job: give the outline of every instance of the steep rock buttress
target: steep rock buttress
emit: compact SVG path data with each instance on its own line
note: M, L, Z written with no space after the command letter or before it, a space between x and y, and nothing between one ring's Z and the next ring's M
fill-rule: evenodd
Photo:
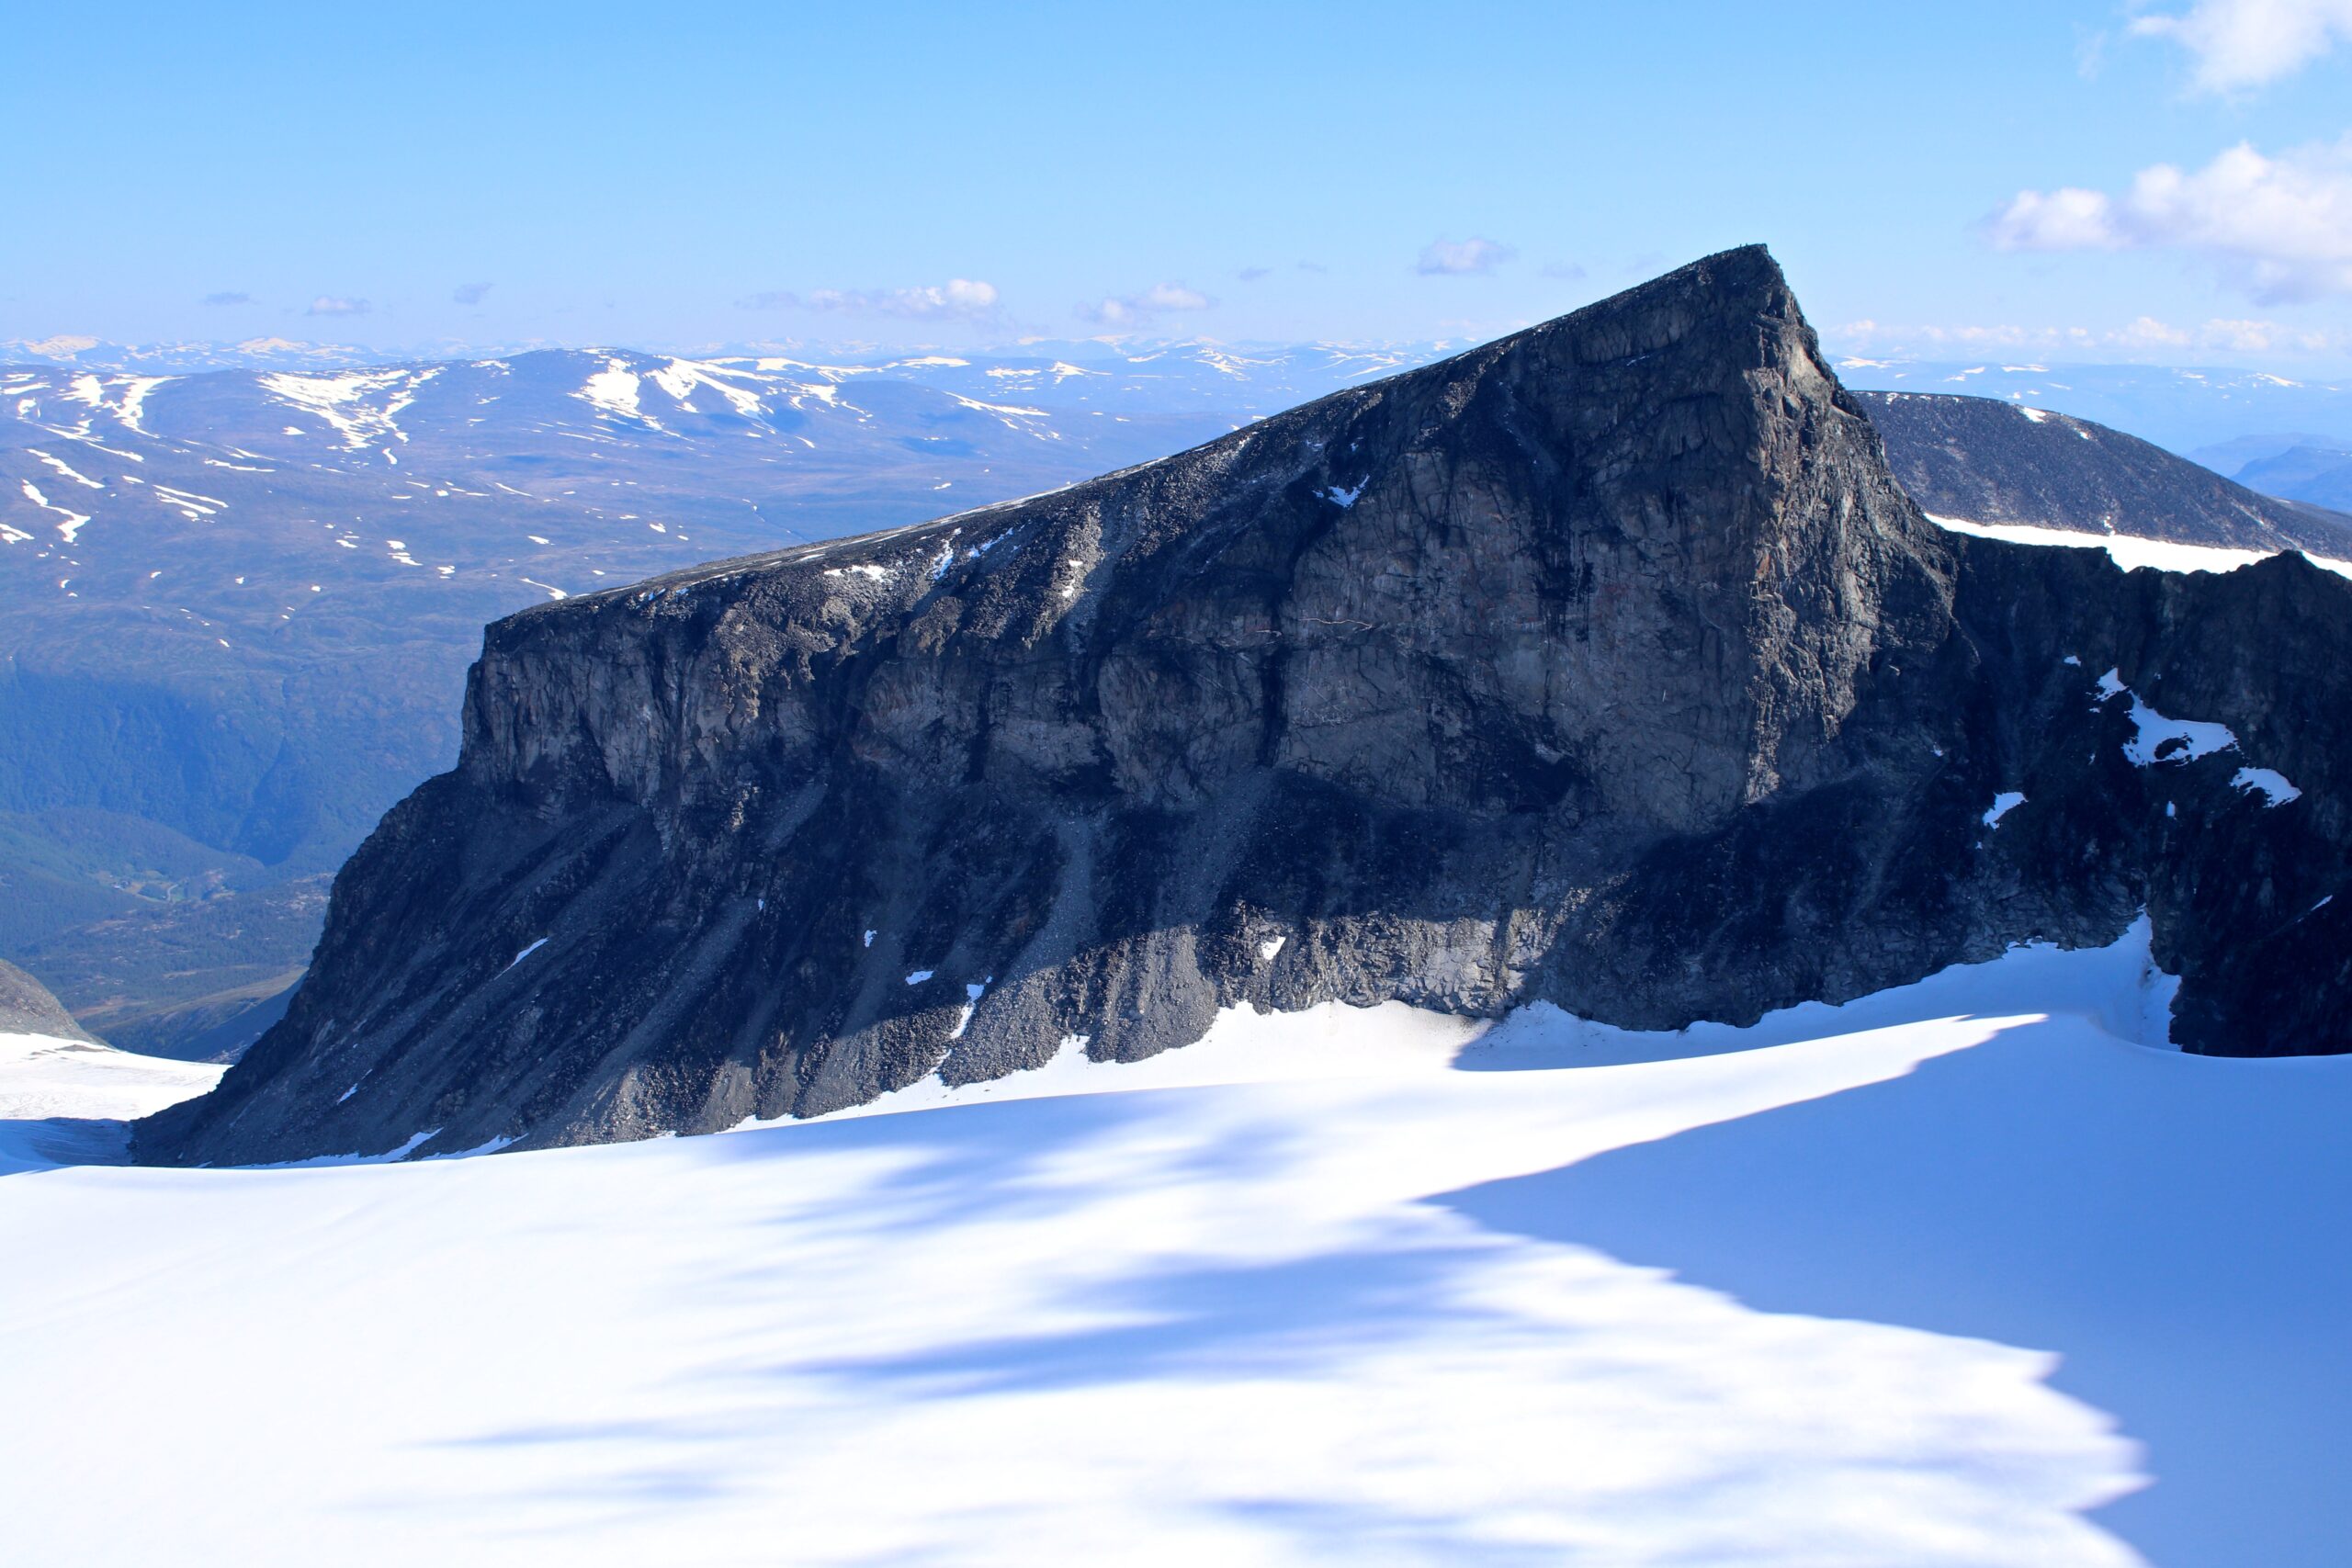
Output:
M2180 1037L2204 1050L2338 1049L2348 976L2281 1013L2256 1007L2199 914L2201 898L2272 925L2345 866L2340 724L2278 669L2280 653L2340 686L2352 588L2290 558L2200 583L1942 535L1904 496L1870 422L1838 385L1777 266L1750 246L1433 367L1306 405L1180 456L1046 495L895 532L717 564L493 625L468 692L462 762L395 808L340 875L317 962L285 1019L207 1098L142 1124L141 1157L186 1162L633 1137L843 1108L925 1077L984 1080L1074 1049L1129 1060L1196 1040L1219 1007L1401 1000L1482 1016L1540 998L1609 1022L1661 1027L1865 992L2030 938L2103 942L2147 908L2183 987ZM2131 761L2134 709L2097 683L2109 668L2151 705L2240 726L2243 761L2288 771L2303 795L2278 808L2212 776L2213 756ZM2293 939L2345 953L2343 908ZM1988 826L1988 803L2012 790L2029 803Z

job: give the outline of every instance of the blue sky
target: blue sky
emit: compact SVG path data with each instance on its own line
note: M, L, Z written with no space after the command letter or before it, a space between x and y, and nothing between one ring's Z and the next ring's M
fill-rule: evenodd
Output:
M769 341L961 344L1117 331L1240 340L1481 337L1568 309L1692 256L1752 239L1770 243L1832 344L1853 352L1976 353L2341 369L2352 354L2352 0L2222 0L2145 6L2041 4L1589 6L1493 5L861 6L408 6L11 7L8 167L0 175L0 340L75 333L129 342L274 335L405 351L545 342L683 348Z

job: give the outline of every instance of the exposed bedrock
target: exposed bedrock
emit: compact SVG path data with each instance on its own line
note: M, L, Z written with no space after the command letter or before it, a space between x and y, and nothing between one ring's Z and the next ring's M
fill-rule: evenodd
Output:
M959 1083L1037 1066L1074 1037L1097 1059L1136 1059L1196 1040L1219 1008L1386 1000L1490 1016L1539 998L1608 1022L1662 1028L1863 993L2029 939L2107 942L2146 908L2162 964L2183 976L2174 1037L2192 1050L2250 1054L2346 1048L2349 902L2324 903L2346 871L2346 691L2352 585L2289 555L2223 577L2121 573L2098 551L2038 550L1945 536L1891 477L1874 427L1836 382L1775 264L1751 246L1443 363L1296 409L1180 456L1044 496L899 531L710 566L496 623L469 686L462 762L393 810L340 875L317 962L286 1017L208 1097L141 1124L141 1157L187 1163L336 1153L599 1141L838 1110L935 1073ZM2232 747L2175 743L2143 766L2130 756L2153 716L2228 726ZM2232 782L2264 768L2299 795Z

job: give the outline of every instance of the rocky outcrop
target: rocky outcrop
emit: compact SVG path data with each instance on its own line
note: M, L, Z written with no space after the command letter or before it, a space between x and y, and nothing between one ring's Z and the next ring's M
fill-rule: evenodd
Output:
M2352 517L2317 506L2257 492L2153 445L2106 426L2052 411L1994 399L1891 391L1852 393L1882 432L1892 468L1911 495L1928 513L1984 525L2017 525L2268 551L2298 547L2332 558L2352 559Z
M61 1002L35 977L5 960L0 960L0 1034L27 1034L97 1043L96 1038L83 1029Z
M2098 552L2041 551L1944 535L1895 483L1871 421L1827 369L1778 267L1750 247L1464 355L1276 416L1189 453L1047 495L896 532L725 563L525 613L492 626L466 700L463 761L397 807L340 875L316 963L286 1017L206 1098L142 1124L141 1158L193 1162L624 1138L837 1110L928 1076L985 1080L1070 1050L1132 1060L1197 1039L1219 1007L1404 1001L1484 1016L1539 998L1617 1024L1660 1027L1863 993L2030 938L2106 942L2146 908L2163 962L2184 978L2175 1035L2192 1048L2242 1053L2343 1048L2346 908L2319 903L2345 872L2343 680L2352 585L2287 556L2221 579L2123 575ZM2155 713L2230 725L2236 750L2132 761ZM2292 800L2230 783L2242 765L2272 769Z

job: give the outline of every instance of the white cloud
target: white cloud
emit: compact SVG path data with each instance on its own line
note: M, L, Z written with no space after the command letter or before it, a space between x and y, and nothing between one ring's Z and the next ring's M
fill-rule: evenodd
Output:
M2277 322L2256 320L2233 320L2216 319L2205 322L2199 333L2200 342L2242 352L2268 353L2286 348L2323 349L2332 345L2332 334L2288 328Z
M1161 283L1138 295L1105 298L1098 303L1077 308L1080 318L1103 326L1117 328L1140 326L1162 312L1204 310L1215 307L1215 299L1182 284Z
M2085 29L2078 24L2076 29L2075 63L2078 76L2085 80L2095 80L2103 70L2109 34L2103 29Z
M2097 335L2080 327L2052 328L2030 328L2014 324L1985 324L1932 325L1918 329L1916 335L1927 343L1939 346L1957 346L1972 348L2042 348L2058 344L2086 345L2097 343Z
M919 320L978 319L994 315L1001 297L995 286L985 281L953 278L944 284L873 290L817 289L804 296L791 291L765 291L738 301L745 309L809 309L834 313L880 315Z
M1080 318L1098 324L1115 328L1137 325L1144 319L1139 311L1126 300L1115 298L1107 298L1096 305L1078 307L1077 312Z
M2145 349L2188 347L2194 340L2192 333L2143 314L2125 326L2108 334L2109 341L2119 346Z
M2003 249L2062 250L2122 248L2128 243L2114 221L2113 203L2105 193L2076 187L2064 187L2050 192L2022 191L1993 219L1994 242Z
M1459 242L1438 240L1424 248L1419 259L1418 271L1424 276L1454 276L1489 273L1516 254L1511 247L1487 239L1475 236Z
M370 309L369 301L364 299L322 296L314 299L305 313L314 316L336 316L367 314Z
M2222 93L2261 86L2290 74L2330 51L2338 39L2352 40L2352 0L2198 0L2186 12L2140 16L2130 24L2133 34L2170 38L2195 56L2194 83L2200 91Z
M946 284L881 290L815 290L808 299L816 309L851 313L872 313L916 319L974 318L991 314L999 304L999 290L986 281L952 278Z
M2081 327L2031 328L2016 324L1936 324L1896 326L1864 318L1830 330L1826 336L1850 352L1870 349L1901 355L1927 348L2007 349L2028 350L2064 346L2086 347L2096 344L2098 335Z
M2352 333L2299 328L2267 320L2214 318L2194 326L2177 325L2144 314L2122 325L2097 330L2080 325L2035 327L2013 323L1931 324L1907 327L1890 326L1867 319L1843 324L1826 334L1849 353L1868 350L1899 355L1939 350L1997 351L2081 356L2102 352L2164 357L2169 350L2220 350L2248 354L2323 353L2352 348Z
M1990 238L1999 248L2023 250L2177 248L2203 254L2218 261L2233 282L2263 302L2305 299L2331 294L2352 294L2352 134L2334 143L2319 143L2268 158L2245 142L2223 152L2201 170L2188 172L2168 164L2143 169L2120 196L2076 187L2022 192L1989 220Z
M1203 293L1182 285L1163 283L1156 286L1142 297L1142 303L1148 309L1155 310L1197 310L1211 308L1215 301Z

